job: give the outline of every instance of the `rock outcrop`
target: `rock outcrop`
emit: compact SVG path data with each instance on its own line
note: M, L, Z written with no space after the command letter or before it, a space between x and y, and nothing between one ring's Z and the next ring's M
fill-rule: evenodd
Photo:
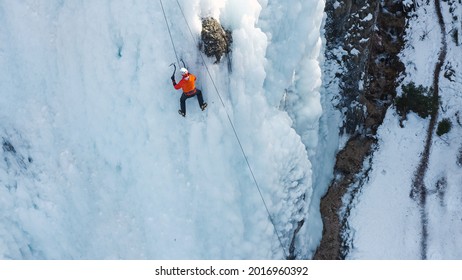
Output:
M231 32L224 29L218 21L212 17L207 17L202 20L201 43L200 48L208 57L215 57L216 60L215 63L219 63L224 55L228 54L230 51L230 47L232 40Z
M321 202L321 211L324 225L322 241L315 254L314 259L341 259L345 257L348 249L342 235L347 224L347 216L340 216L340 210L343 206L342 198L348 189L357 179L356 174L361 171L364 159L370 154L376 140L374 136L395 96L398 76L404 69L404 65L400 62L398 55L404 44L404 35L406 20L406 12L401 1L395 0L370 1L362 0L327 0L326 5L327 18L326 23L326 59L336 59L339 66L343 68L340 78L340 101L337 109L345 112L343 125L339 133L347 135L349 139L342 151L338 152L336 164L334 168L335 178Z

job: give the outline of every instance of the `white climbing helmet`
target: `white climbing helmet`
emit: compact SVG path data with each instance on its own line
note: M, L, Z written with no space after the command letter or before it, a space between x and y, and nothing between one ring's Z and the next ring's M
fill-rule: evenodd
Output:
M188 74L188 70L185 68L181 68L180 71L181 75L187 75Z

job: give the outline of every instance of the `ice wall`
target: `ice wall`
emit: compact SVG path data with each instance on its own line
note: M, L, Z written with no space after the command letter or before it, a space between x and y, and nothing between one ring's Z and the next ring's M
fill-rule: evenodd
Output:
M178 54L186 61L191 72L196 74L209 107L202 113L194 99L187 100L187 119L178 116L179 94L172 89L169 79L175 58L159 2L146 0L129 3L125 1L0 1L0 83L0 132L3 148L0 164L0 258L7 259L267 259L285 257L280 245L287 251L297 222L308 217L308 207L312 192L310 150L296 120L312 119L313 127L316 114L303 114L303 108L294 108L292 118L275 106L274 92L268 83L276 74L267 65L285 65L285 59L273 59L270 46L277 42L259 27L260 14L268 7L256 1L179 1L196 40L200 33L200 17L212 15L233 31L234 41L230 69L227 63L214 65L212 60L202 61L176 2L162 1ZM319 73L314 56L318 48L309 37L308 43L296 57L288 56L295 68L310 72L316 84ZM297 257L304 257L310 246L308 232L302 231L297 241ZM228 120L233 122L261 192L260 196ZM301 102L317 109L316 85L312 86ZM293 88L303 87L296 77ZM273 228L263 201L275 223ZM218 93L224 102L223 108Z

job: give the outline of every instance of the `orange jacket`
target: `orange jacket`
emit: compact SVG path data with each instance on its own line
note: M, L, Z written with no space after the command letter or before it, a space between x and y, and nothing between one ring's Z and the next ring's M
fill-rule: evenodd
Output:
M194 90L195 90L195 84L196 78L193 74L189 73L181 79L180 82L173 86L177 90L181 88L182 88L183 92L186 94Z

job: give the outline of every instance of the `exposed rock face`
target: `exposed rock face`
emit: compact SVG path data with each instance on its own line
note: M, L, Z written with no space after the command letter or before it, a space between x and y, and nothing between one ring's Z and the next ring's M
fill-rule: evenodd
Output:
M406 12L401 1L391 0L382 1L378 7L377 24L378 30L373 34L373 38L369 60L366 72L367 82L365 86L365 103L368 113L365 124L366 129L375 134L378 127L382 122L386 112L396 95L396 90L398 83L397 79L399 74L404 71L404 66L399 59L398 55L404 44L404 37L406 21Z
M228 54L230 50L230 46L232 42L231 32L224 29L217 20L212 17L202 19L201 44L200 49L209 57L215 57L216 59L215 63L219 63L224 55Z
M331 0L326 1L326 12L328 16L326 23L327 50L331 50L340 47L344 50L342 57L336 57L345 69L345 74L342 78L342 107L347 109L344 130L347 134L365 133L373 133L382 121L383 115L396 94L396 75L405 69L397 56L402 47L405 22L405 13L401 1L391 0L375 1L359 0L346 0L342 2ZM329 58L334 58L331 53Z
M321 211L324 225L323 238L314 257L316 259L343 259L346 254L345 244L342 238L342 232L345 226L347 217L340 217L339 212L342 206L342 198L348 189L356 180L356 173L361 171L364 159L370 154L375 141L374 135L381 124L388 108L392 103L396 93L397 78L404 68L397 55L402 50L406 16L402 1L394 0L342 0L327 0L325 10L327 14L326 27L326 58L336 60L343 69L340 77L341 81L339 110L345 111L344 121L341 133L346 133L350 138L343 150L338 153L334 172L337 175L321 202Z

